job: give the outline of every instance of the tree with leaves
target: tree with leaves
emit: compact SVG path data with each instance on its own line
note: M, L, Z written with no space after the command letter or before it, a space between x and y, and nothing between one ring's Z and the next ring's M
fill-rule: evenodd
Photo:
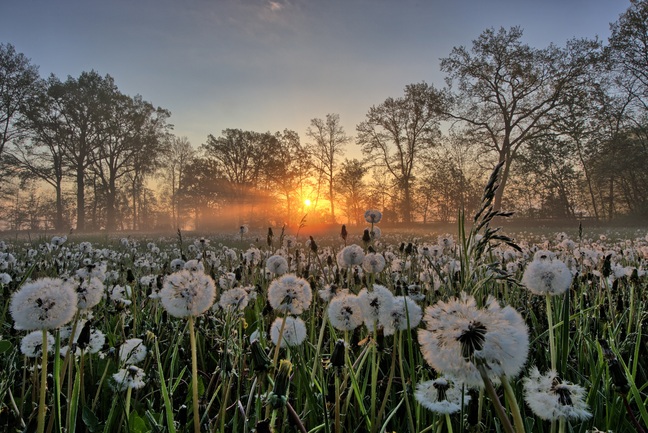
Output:
M14 46L10 44L0 44L0 158L2 157L7 144L13 140L18 140L25 131L25 126L18 121L22 118L24 109L28 100L34 97L42 88L42 81L39 75L37 66L33 65L25 55L16 51Z

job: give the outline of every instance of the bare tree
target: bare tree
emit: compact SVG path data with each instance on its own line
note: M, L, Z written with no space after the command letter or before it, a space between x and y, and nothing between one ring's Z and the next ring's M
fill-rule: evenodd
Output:
M496 193L494 207L501 207L502 197L512 164L521 146L533 139L539 138L548 133L551 126L551 114L563 101L563 97L570 87L578 84L578 78L586 73L591 51L598 49L598 44L592 42L590 50L584 49L582 41L572 42L564 49L551 45L544 49L535 49L522 42L523 30L517 26L508 30L501 28L497 31L491 28L485 31L474 41L470 51L464 47L455 47L449 57L442 59L441 70L448 74L447 80L452 90L456 92L453 96L454 104L447 114L465 125L469 133L477 140L482 142L486 150L494 153L499 161L504 161L499 187Z
M314 141L307 146L314 159L316 169L326 183L328 191L328 199L330 203L330 221L335 223L335 174L337 170L339 158L344 155L345 145L353 138L346 135L343 128L340 124L339 114L327 114L325 120L317 118L311 120L311 123L307 130L307 136Z
M406 85L404 97L395 99L390 97L379 106L371 107L364 122L357 126L358 137L356 142L362 146L362 151L374 165L386 168L396 182L397 187L401 193L402 215L405 222L412 222L412 191L417 166L422 152L434 146L440 134L439 125L443 100L442 93L425 83Z
M188 169L196 156L196 152L187 138L188 137L178 137L172 136L167 151L163 156L161 175L165 183L164 188L167 195L171 210L172 223L174 228L180 228L182 224L181 218L180 201L179 191L181 186L184 182Z

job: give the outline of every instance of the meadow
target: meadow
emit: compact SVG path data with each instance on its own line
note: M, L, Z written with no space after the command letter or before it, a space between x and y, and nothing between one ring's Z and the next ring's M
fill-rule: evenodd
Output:
M0 353L0 427L3 431L90 432L433 432L642 432L648 425L648 339L645 334L648 321L647 230L607 231L577 227L561 232L506 232L507 214L492 209L492 183L477 215L462 216L453 233L381 231L379 211L366 211L367 226L311 237L307 225L299 233L246 226L225 235L176 233L167 236L87 237L80 235L6 239L0 242L0 290L2 294Z

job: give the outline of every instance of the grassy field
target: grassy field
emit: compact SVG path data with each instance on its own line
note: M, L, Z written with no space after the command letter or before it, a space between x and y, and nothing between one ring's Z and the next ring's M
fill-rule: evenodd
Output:
M601 431L632 432L647 428L648 278L645 273L648 248L647 229L608 227L518 227L501 217L496 223L506 229L496 232L491 216L482 215L474 224L402 228L378 224L373 236L363 239L363 227L349 227L346 241L340 235L340 226L310 231L308 224L298 234L252 227L250 232L141 234L127 236L70 234L65 240L42 234L6 236L0 247L0 286L2 293L0 380L0 429L7 431L197 431L248 432L280 431L337 432L421 431L491 432ZM41 320L22 319L17 294L47 277L71 286L78 302L65 324L46 321L61 304L60 293L19 299L39 313ZM568 287L550 293L521 285L525 273L543 253L547 261L563 263L568 272ZM532 379L555 370L547 390L533 392ZM95 306L80 302L99 296Z

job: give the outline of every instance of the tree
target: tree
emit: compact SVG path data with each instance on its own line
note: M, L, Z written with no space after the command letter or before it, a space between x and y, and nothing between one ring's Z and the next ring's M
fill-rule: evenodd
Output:
M362 151L372 164L386 168L396 183L398 190L402 192L401 205L403 221L412 222L412 191L416 167L421 153L434 146L440 135L439 128L443 100L442 93L425 83L406 85L404 97L395 99L391 97L378 106L371 107L364 122L357 125L357 143L362 146Z
M494 153L499 161L504 161L499 187L495 197L494 206L499 209L512 164L523 145L548 133L551 126L551 114L563 101L563 97L571 86L577 85L578 78L586 72L592 53L598 44L587 45L580 41L570 42L564 50L553 45L543 49L536 49L522 43L522 29L517 26L507 30L501 27L498 32L491 28L485 31L474 41L470 52L464 47L454 47L449 57L441 60L441 70L447 74L447 80L454 103L447 113L451 118L461 122L469 133L489 151Z
M31 64L29 59L23 53L17 53L13 45L9 44L0 44L0 158L3 154L7 143L20 137L26 131L17 122L22 116L22 111L26 102L36 94L42 87L42 81L39 76L38 67Z
M164 189L165 193L168 197L168 201L170 205L172 222L174 228L180 228L182 225L180 214L181 213L179 195L180 187L184 183L188 168L196 156L196 152L186 137L178 137L172 136L167 150L163 155L161 175L165 182Z
M611 34L609 40L609 52L612 68L620 73L620 83L634 98L644 110L648 110L648 0L631 0L631 4L627 11L620 16L617 22L611 24Z
M53 76L50 80L48 92L53 101L54 110L58 111L68 138L61 143L64 150L64 161L74 180L76 187L76 201L77 209L76 222L77 230L82 231L86 228L86 212L85 184L88 168L96 158L92 156L101 144L102 136L110 111L110 104L117 90L113 79L108 75L102 77L95 71L81 73L78 79L69 76L66 81L62 82Z
M246 216L245 211L249 210L251 216L253 207L261 205L262 196L255 196L255 190L263 177L267 178L267 168L273 165L271 161L277 156L275 150L279 145L277 137L269 132L261 133L250 131L243 131L239 129L227 129L222 131L222 135L217 138L210 134L206 143L202 146L205 156L215 165L217 170L223 175L229 186L228 194L237 209L238 223L242 223Z
M63 145L69 138L69 130L65 127L61 113L57 108L56 104L49 91L51 85L57 85L57 81L54 77L50 77L47 87L43 87L37 94L31 96L25 103L23 110L24 114L18 122L19 128L25 131L25 135L19 139L14 140L13 145L8 148L5 159L10 165L19 169L22 178L36 178L45 182L55 189L55 207L54 228L61 231L69 222L64 220L63 184L66 173L66 167L64 163L65 150Z
M305 147L301 145L299 135L294 131L284 129L283 133L275 133L279 146L274 150L275 156L272 160L272 164L267 168L270 183L278 189L277 195L283 199L285 206L285 212L283 222L290 224L297 223L301 215L297 214L298 208L304 204L300 201L305 197L312 171L313 164L310 154Z
M112 230L116 229L118 188L120 180L130 173L136 172L140 175L144 175L145 170L152 173L163 152L164 139L167 131L167 125L166 121L170 115L168 111L161 108L156 108L151 104L143 100L141 96L130 97L122 94L114 87L114 92L109 97L104 119L99 135L99 144L91 155L92 167L99 180L106 199L106 229Z
M365 209L364 205L366 197L366 186L363 179L368 170L363 163L356 159L345 159L339 171L336 176L337 181L336 185L338 196L342 197L342 208L347 218L347 224L359 224L364 221L363 217Z
M307 130L307 135L314 141L307 146L315 161L317 171L324 179L328 188L328 199L330 203L330 216L331 222L335 222L335 174L337 170L337 164L339 157L343 154L346 144L353 139L346 135L343 128L340 124L339 114L326 114L326 120L316 118L311 120L311 123Z

